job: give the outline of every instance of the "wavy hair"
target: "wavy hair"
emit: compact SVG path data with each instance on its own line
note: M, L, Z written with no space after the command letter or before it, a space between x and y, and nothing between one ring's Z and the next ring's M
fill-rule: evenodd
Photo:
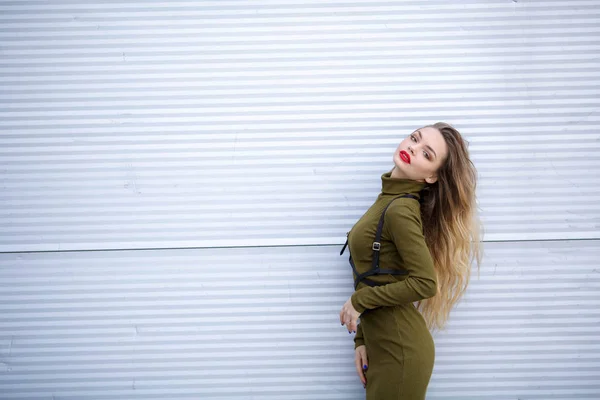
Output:
M425 239L433 259L437 278L438 291L436 295L418 302L417 308L422 314L430 330L444 328L454 305L461 299L469 283L472 262L476 260L479 272L482 256L481 239L483 235L483 228L478 217L476 197L477 172L469 156L468 144L457 130L449 124L441 122L426 127L432 127L440 131L448 147L448 156L437 171L438 178L436 182L425 187L422 192L421 214L423 223Z

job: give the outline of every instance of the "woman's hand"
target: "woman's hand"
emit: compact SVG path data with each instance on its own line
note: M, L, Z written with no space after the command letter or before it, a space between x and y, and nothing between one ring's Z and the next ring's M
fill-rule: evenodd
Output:
M366 386L366 378L365 373L368 366L368 361L366 349L366 345L361 345L355 348L355 364L357 372L362 383L365 388Z
M351 302L351 298L349 298L343 306L340 312L340 321L342 325L345 325L349 332L356 332L357 326L357 321L360 314L356 311Z

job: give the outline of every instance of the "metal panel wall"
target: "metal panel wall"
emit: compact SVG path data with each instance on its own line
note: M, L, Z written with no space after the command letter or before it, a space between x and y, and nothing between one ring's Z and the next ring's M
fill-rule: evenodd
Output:
M354 371L352 338L339 323L338 314L352 287L347 257L339 257L338 246L214 249L184 249L5 254L0 257L0 360L0 399L151 399L364 399L364 391ZM435 333L436 363L427 399L597 399L600 392L600 334L600 276L597 263L600 256L599 241L486 243L486 259L478 279L476 272L467 295L453 313L447 330Z
M314 2L217 2L139 3L5 2L0 6L1 78L3 89L1 169L3 188L0 215L4 223L0 244L1 251L110 249L263 245L336 244L373 199L382 171L392 168L391 157L399 140L417 127L440 120L451 122L466 135L481 175L481 206L489 240L598 238L599 185L590 184L589 170L598 167L600 70L600 9L598 1L354 2Z
M600 399L598 230L600 181L595 172L599 165L600 1L310 1L0 2L0 180L0 399L361 399L363 391L353 370L351 337L337 323L338 310L351 292L350 271L337 253L347 231L374 199L398 141L417 127L438 121L452 122L467 138L481 178L478 193L488 242L480 280L475 277L466 297L454 312L448 330L436 334L437 356L428 399Z

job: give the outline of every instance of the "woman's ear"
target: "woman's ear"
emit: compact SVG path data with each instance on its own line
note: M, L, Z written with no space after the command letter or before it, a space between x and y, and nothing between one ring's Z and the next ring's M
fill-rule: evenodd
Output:
M425 178L425 181L430 184L432 184L436 182L438 178L437 179L437 175L432 175L432 176Z

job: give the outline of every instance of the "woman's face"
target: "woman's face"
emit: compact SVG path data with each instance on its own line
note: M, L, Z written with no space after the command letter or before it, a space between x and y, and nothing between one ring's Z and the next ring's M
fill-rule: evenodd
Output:
M405 138L398 146L393 156L394 163L397 170L394 174L398 177L429 183L431 184L437 181L437 171L445 160L447 156L448 149L445 141L440 131L432 127L425 127L416 130Z

